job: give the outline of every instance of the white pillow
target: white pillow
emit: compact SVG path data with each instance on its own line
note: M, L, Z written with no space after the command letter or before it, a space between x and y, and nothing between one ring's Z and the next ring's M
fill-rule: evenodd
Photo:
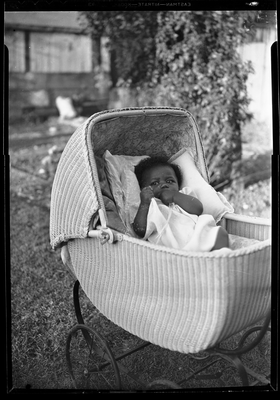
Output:
M196 194L199 199L203 205L203 214L209 214L213 216L217 224L220 220L227 212L232 213L235 211L231 205L221 193L217 192L213 187L209 185L201 175L194 163L193 159L186 149L182 149L177 153L169 159L169 162L179 165L183 175L183 180L181 188L186 187L190 187Z

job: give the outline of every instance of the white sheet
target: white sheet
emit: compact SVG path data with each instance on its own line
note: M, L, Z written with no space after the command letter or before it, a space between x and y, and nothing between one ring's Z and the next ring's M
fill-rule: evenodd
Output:
M164 205L159 199L153 198L151 202L148 214L146 233L143 239L147 239L149 242L177 249L182 249L188 251L211 251L216 241L217 235L219 228L216 224L212 215L204 214L199 216L188 213L176 204ZM179 191L185 194L190 194L196 197L194 192L189 188L186 187Z

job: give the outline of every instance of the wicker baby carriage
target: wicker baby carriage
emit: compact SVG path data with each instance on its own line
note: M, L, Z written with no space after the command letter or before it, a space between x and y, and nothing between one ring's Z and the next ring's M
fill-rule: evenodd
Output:
M53 185L51 202L50 229L51 244L54 249L62 246L63 261L71 270L89 299L98 310L117 325L147 342L172 350L187 354L216 349L220 342L266 318L264 327L259 328L261 338L269 324L270 296L270 270L271 262L270 221L258 218L247 217L228 212L226 206L217 218L231 235L254 239L254 243L227 253L219 252L186 252L153 244L133 236L126 229L117 231L110 221L106 197L100 183L101 175L98 170L98 161L108 150L111 154L135 157L142 156L165 155L171 158L185 150L205 184L209 181L200 135L195 121L191 114L184 109L163 107L145 107L105 111L93 115L73 134L66 146L59 162ZM248 384L247 374L239 359L243 351L240 344L234 355L221 349L220 354L232 359L240 372L243 384ZM105 364L111 362L117 372L118 364L105 344L106 349ZM82 329L83 321L77 304L78 325L74 330ZM82 333L89 340L90 329ZM69 361L69 338L67 356ZM70 374L74 374L70 365Z

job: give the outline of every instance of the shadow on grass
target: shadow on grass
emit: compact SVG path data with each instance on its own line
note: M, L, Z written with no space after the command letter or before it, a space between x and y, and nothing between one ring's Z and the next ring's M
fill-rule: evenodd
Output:
M216 190L220 191L225 189L227 190L236 185L241 188L247 188L247 187L269 179L272 177L271 151L266 151L261 153L255 153L242 159L239 164L235 172L234 176L223 181L213 186Z
M241 168L242 180L245 188L246 187L260 181L265 180L270 178L272 173L271 168L271 152L267 150L267 152L256 154L243 160L242 161Z

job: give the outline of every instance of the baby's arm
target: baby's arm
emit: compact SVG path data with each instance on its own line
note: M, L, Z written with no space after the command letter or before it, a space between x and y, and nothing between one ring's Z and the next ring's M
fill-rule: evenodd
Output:
M175 191L174 191L165 190L161 192L160 199L164 204L168 206L170 203L174 203L181 207L182 209L191 214L200 215L202 214L203 210L203 206L201 202L196 198L192 196L188 195Z
M150 203L152 198L154 197L152 189L150 187L147 187L143 188L140 194L141 202L134 220L133 224L133 228L135 232L138 236L142 238L145 236L147 224L147 219Z

